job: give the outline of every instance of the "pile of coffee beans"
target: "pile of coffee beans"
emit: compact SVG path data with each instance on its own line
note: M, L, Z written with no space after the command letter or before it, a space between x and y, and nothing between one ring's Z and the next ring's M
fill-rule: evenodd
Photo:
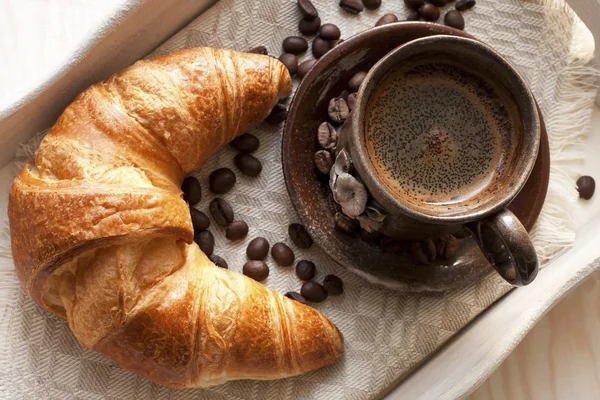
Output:
M404 0L406 7L412 10L407 19L410 21L424 20L434 22L440 18L440 8L444 7L448 4L453 2L456 0ZM455 9L447 12L444 17L444 23L449 26L463 31L465 24L464 19L461 13L475 6L477 0L458 0L455 5ZM384 17L392 22L391 19L393 17L385 16L375 25L379 26L389 22L381 21Z

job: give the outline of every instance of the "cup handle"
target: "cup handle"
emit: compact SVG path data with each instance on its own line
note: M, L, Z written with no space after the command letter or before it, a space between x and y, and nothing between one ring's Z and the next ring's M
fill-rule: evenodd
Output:
M522 224L514 214L505 208L504 210L484 219L467 224L466 226L473 234L475 239L486 258L498 273L509 283L518 286L524 286L532 282L538 273L539 264L535 250L528 233Z

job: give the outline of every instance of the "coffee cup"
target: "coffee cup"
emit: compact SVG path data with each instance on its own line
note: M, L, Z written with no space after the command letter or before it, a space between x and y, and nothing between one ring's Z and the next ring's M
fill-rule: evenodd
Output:
M361 86L351 116L342 125L336 157L346 157L359 181L366 187L374 209L380 211L379 231L389 236L409 240L440 237L468 228L488 261L505 280L514 285L527 285L538 273L538 260L529 235L519 220L506 208L524 186L535 164L540 142L540 122L535 100L524 80L506 60L490 47L476 40L453 36L439 35L413 40L393 50L372 67Z

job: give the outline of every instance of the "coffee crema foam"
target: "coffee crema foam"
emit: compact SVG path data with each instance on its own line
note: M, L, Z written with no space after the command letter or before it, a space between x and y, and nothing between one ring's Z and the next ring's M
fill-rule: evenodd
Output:
M436 204L441 206L470 202L484 192L493 190L509 159L514 156L517 138L507 107L496 89L482 78L454 65L450 61L430 62L422 60L410 63L408 67L401 66L388 73L374 90L369 99L365 120L365 139L368 156L379 176L394 193L412 203Z

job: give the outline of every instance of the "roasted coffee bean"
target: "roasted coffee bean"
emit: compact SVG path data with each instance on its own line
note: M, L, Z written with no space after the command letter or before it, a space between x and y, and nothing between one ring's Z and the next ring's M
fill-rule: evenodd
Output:
M208 217L205 213L194 208L190 208L191 219L194 231L197 232L202 231L208 229L210 225L210 221Z
M426 20L430 21L434 21L438 20L440 16L440 12L438 8L434 5L431 3L426 3L421 7L419 9L419 15L425 19Z
M425 265L429 263L428 257L423 248L423 246L421 242L413 242L411 245L411 254L414 260L415 261L420 264Z
M317 60L313 59L312 59L305 61L299 65L297 75L301 78L303 78L310 70L313 67Z
M363 71L358 71L360 72L355 73L350 79L348 83L348 90L351 92L358 92L359 89L364 80L365 80L367 73Z
M328 105L328 114L330 118L333 122L339 123L343 123L349 115L350 111L347 102L342 98L332 98Z
M291 53L284 53L280 55L279 59L285 66L288 70L290 74L292 76L297 73L298 65L298 60L297 56Z
M323 39L319 37L317 37L313 40L312 45L312 52L313 56L317 59L321 57L330 50L331 50L332 46L331 42L327 40Z
M365 230L363 228L360 232L360 238L365 242L369 243L373 243L377 241L381 235L378 231L369 232Z
M363 11L363 6L360 0L340 0L339 5L343 10L351 14L358 14Z
M236 177L232 170L228 168L221 168L212 172L209 176L209 188L212 193L218 194L222 194L226 193L232 189L236 182Z
M348 96L347 103L350 111L352 111L353 110L356 104L358 94L355 92L356 93L352 93Z
M248 176L255 177L259 175L262 170L262 165L260 161L255 157L249 154L245 153L238 153L234 158L234 162L236 166L243 174Z
M408 16L407 15L406 21L417 21L421 18L420 17L419 11L411 11Z
M299 22L298 26L300 33L307 36L311 36L317 33L320 27L321 23L321 18L317 17L313 19L302 18Z
M316 272L316 268L314 263L310 261L306 260L300 260L296 265L296 275L302 280L306 281L311 280L314 276Z
M307 305L308 302L300 293L296 292L288 292L285 294L285 298L286 297L299 302L303 304Z
M269 242L265 238L261 237L254 238L248 245L246 251L247 257L251 260L264 260L268 254L269 248Z
M290 53L295 55L300 54L304 52L308 49L308 42L303 37L297 36L291 36L283 39L282 47L285 53Z
M270 271L268 267L263 261L255 260L250 260L244 264L243 269L243 274L259 282L264 281L269 275Z
M425 4L425 0L404 0L405 5L410 9L417 10Z
M293 265L295 258L293 251L284 243L278 242L272 246L271 251L271 255L278 265L283 267L287 267Z
M219 256L214 254L212 254L209 258L211 261L219 267L226 269L228 269L228 265L226 261L226 260Z
M231 142L231 146L235 149L241 152L246 153L251 153L255 151L259 148L260 144L259 140L256 136L246 133L236 138Z
M280 123L284 121L286 119L287 115L287 110L285 106L285 105L279 103L274 106L274 107L269 115L266 119L267 122L274 124Z
M583 199L588 200L592 197L595 191L595 180L591 176L583 175L576 181L577 189L579 193L579 197Z
M326 122L324 122L319 125L317 132L317 140L319 144L323 149L330 150L336 147L337 141L337 132L335 128L330 124Z
M198 233L194 236L194 240L198 245L203 252L208 256L212 255L214 250L214 243L215 243L213 234L210 231L206 230Z
M340 39L341 35L341 32L339 28L335 25L330 23L326 23L321 26L319 30L319 37L326 40L335 40Z
M211 215L217 224L223 227L225 227L231 223L234 219L234 213L231 207L227 201L221 198L215 198L210 202L209 207L209 211Z
M253 53L257 54L268 55L268 52L265 46L258 46L246 51L249 53Z
M437 7L443 7L447 4L448 0L426 0L433 4Z
M378 9L381 5L382 0L362 0L363 2L363 4L366 9L373 10Z
M382 236L380 243L380 247L384 252L391 253L403 253L407 247L407 243L399 239L386 236Z
M444 254L448 239L448 236L444 236L439 238L435 241L436 251L438 257L444 257Z
M475 6L476 2L475 0L458 0L458 1L455 6L456 10L460 11L464 11L469 9Z
M443 257L446 259L451 259L455 256L457 249L458 251L459 244L458 240L455 236L451 235L448 238L444 251Z
M181 185L181 189L183 193L183 199L191 205L195 205L201 201L201 187L199 182L196 178L192 176L187 176L183 181Z
M233 241L242 239L246 237L248 233L249 228L246 222L242 221L232 221L226 228L226 238Z
M464 19L460 11L456 10L451 10L446 13L444 17L444 21L446 25L457 29L462 30L464 29L465 23Z
M428 239L423 242L423 249L429 261L433 261L435 260L437 255L437 251L435 243L432 239Z
M290 238L295 245L300 248L305 249L310 248L313 244L313 240L312 238L304 226L298 223L291 223L288 228L288 233Z
M323 286L329 295L341 295L343 292L343 282L338 276L334 275L327 275L324 279Z
M334 215L335 227L340 231L352 235L357 234L359 227L358 223L350 218L344 214L340 212L336 212Z
M320 173L327 175L329 175L332 166L334 162L333 158L331 154L328 150L318 150L314 156L314 160L315 166Z
M375 26L380 26L388 24L397 22L399 21L398 17L394 14L393 13L389 13L384 15L376 22Z
M318 12L316 8L312 3L310 0L298 0L297 4L298 4L299 9L304 18L311 19L317 18L318 16Z
M302 285L300 293L304 298L310 302L320 303L326 300L328 296L328 294L324 287L320 284L312 281L307 281Z

